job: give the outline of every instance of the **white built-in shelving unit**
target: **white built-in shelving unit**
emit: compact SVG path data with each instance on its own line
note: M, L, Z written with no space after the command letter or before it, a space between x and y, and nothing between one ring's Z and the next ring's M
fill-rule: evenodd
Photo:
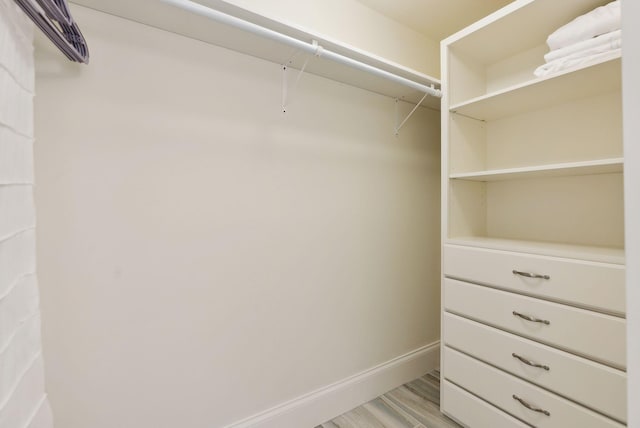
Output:
M603 3L596 1L568 1L562 5L548 0L518 1L444 42L446 70L446 96L443 101L443 124L445 187L446 239L480 237L540 241L623 249L621 100L620 83L621 58L614 56L598 63L536 79L532 70L543 61L544 43L553 26L546 25L536 26L536 16L554 15L564 8L569 9L561 16L573 16ZM508 46L501 48L505 57L497 55L495 44L500 44L507 34L492 29L493 24L502 28L519 28L519 33L536 32L537 38L527 34L519 52ZM476 37L485 40L488 34L496 35L494 43L487 42L488 59L481 56L482 44L472 42ZM467 54L471 46L474 50L471 57ZM505 222L505 216L514 220Z
M614 53L595 62L537 79L532 71L544 62L547 35L574 18L608 2L600 0L518 0L442 42L442 142L443 308L442 411L466 425L476 427L519 426L523 423L544 427L590 426L619 427L626 422L625 387L625 310L621 62L620 55Z

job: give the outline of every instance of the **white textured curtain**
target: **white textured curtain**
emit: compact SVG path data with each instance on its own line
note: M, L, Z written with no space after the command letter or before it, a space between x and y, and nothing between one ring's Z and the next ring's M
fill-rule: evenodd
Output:
M53 426L51 413L44 389L44 375L40 331L40 317L37 280L35 273L35 218L33 198L33 123L34 70L33 25L12 0L0 0L0 428L49 428Z

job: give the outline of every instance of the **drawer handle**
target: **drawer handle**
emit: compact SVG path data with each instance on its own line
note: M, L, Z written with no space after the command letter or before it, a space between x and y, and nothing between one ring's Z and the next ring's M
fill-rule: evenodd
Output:
M513 357L519 360L523 363L529 366L543 369L547 371L551 370L548 366L536 363L533 362L515 353L511 353Z
M524 400L520 398L514 394L512 397L522 405L528 409L535 412L541 413L547 416L550 416L550 412L547 411L543 409L535 407L531 405Z
M546 325L550 325L550 321L536 318L525 315L515 311L513 311L512 314L527 321L528 321L536 323L541 323Z
M543 275L527 272L526 272L515 270L512 271L513 274L529 278L542 279L549 280L551 276L547 275Z

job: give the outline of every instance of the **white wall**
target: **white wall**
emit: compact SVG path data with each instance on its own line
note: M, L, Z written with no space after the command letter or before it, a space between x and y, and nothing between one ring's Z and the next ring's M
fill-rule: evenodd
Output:
M289 23L315 33L321 34L434 77L439 78L440 71L439 40L433 40L416 31L401 24L355 0L308 0L302 1L280 0L224 0L225 2L233 4L277 21Z
M345 379L357 384L351 376L409 353L438 342L439 329L439 112L421 109L394 138L394 100L309 75L303 77L287 114L280 112L281 81L280 66L80 7L73 12L91 46L92 63L87 67L67 63L46 48L37 54L36 157L39 274L41 278L45 357L48 387L59 428L180 428L221 427ZM342 407L380 392L384 383L374 383L338 402ZM279 426L301 428L334 415L318 413L304 421ZM416 375L431 368L423 362L403 375ZM394 373L383 387L404 381Z
M638 144L640 133L640 124L638 120L640 113L640 58L640 28L637 24L640 17L640 2L623 1L623 30L625 43L623 65L624 139L625 163L625 247L627 258L626 268L627 272L627 345L628 377L628 427L633 428L640 427L640 357L640 221L640 195L637 187L640 182L640 148Z
M45 393L37 278L35 274L35 216L33 200L33 101L34 79L33 29L31 23L12 0L0 0L0 428L47 428L52 426L51 413Z

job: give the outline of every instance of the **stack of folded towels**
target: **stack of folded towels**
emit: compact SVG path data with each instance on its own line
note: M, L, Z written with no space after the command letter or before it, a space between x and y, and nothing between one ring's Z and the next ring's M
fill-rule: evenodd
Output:
M621 48L621 21L620 0L616 0L604 6L599 7L590 12L575 19L557 30L548 37L547 43L551 51L544 56L546 63L535 70L534 75L541 77L570 68L606 60L620 54Z

